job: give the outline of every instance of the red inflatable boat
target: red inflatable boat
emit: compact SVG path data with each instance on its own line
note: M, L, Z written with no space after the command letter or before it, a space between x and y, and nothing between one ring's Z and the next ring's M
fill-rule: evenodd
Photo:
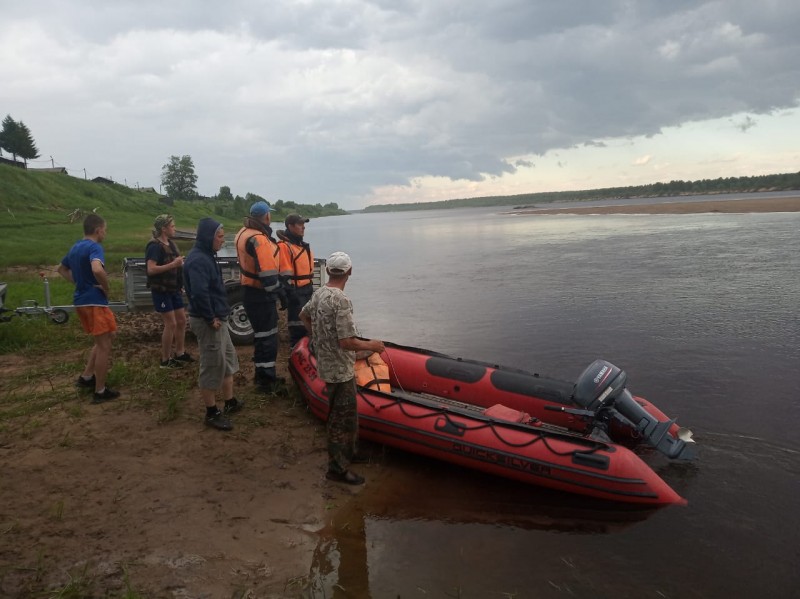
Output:
M632 396L626 388L626 373L601 359L589 366L574 384L523 371L448 356L425 350L386 343L386 351L379 356L388 368L388 383L376 388L358 386L359 431L360 437L412 452L516 480L606 500L648 505L683 504L687 503L634 452L645 447L656 450L673 459L691 459L694 453L690 430L680 428L647 400ZM307 337L295 346L290 357L290 371L313 413L325 421L329 406L324 383L317 376L315 357L309 352Z

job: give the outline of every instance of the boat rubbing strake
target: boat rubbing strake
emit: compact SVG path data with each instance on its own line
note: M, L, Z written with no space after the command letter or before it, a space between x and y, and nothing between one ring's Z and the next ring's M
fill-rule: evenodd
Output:
M363 438L452 463L520 481L607 500L650 505L681 504L686 502L633 451L648 445L672 459L691 459L694 447L690 431L681 428L649 402L628 392L625 372L607 362L598 359L584 371L575 384L547 378L521 370L454 358L426 350L385 343L386 349L380 356L389 366L390 392L358 387L359 432ZM305 337L294 347L290 359L291 374L314 414L325 421L329 406L324 382L317 377L316 364Z

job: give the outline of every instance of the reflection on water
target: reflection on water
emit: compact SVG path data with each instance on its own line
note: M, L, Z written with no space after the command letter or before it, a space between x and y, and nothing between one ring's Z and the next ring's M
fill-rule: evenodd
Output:
M632 215L520 217L479 209L398 214L363 215L311 221L306 233L318 256L342 249L354 258L354 275L347 287L360 329L365 335L572 380L594 359L602 357L627 370L630 390L649 399L695 433L700 458L689 466L656 461L655 471L689 501L689 506L647 513L629 512L390 452L387 464L366 469L367 486L336 512L319 545L312 575L316 597L693 597L790 597L799 589L800 521L796 515L800 484L800 401L800 320L797 316L800 293L800 214Z
M616 534L654 515L654 510L621 509L617 504L585 501L572 496L527 486L407 455L389 452L386 465L367 469L369 484L334 514L330 523L320 534L321 538L314 555L309 584L311 597L346 597L445 596L478 597L494 583L503 592L514 593L514 586L534 572L542 572L548 559L561 560L557 556L537 557L510 548L521 542L554 545L546 539L550 535L603 535ZM521 566L525 568L526 575L510 575ZM499 571L498 562L506 562Z

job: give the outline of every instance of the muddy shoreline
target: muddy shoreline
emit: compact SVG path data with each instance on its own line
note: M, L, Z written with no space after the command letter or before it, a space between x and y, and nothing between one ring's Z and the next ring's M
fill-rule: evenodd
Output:
M91 405L86 394L73 388L79 365L85 360L88 344L47 358L72 366L47 379L20 379L30 368L27 358L11 354L0 356L0 380L16 382L2 385L8 393L38 393L52 391L70 396L44 412L17 417L0 428L0 597L28 597L69 584L85 584L86 596L122 595L129 579L132 589L144 597L304 597L311 583L311 563L321 533L339 509L364 488L335 484L325 480L327 460L324 425L309 412L290 380L285 392L264 396L253 391L252 347L238 347L241 371L235 376L235 395L246 403L244 410L233 417L234 431L223 433L204 427L196 383L196 364L169 373L158 369L160 324L155 314L120 314L118 338L112 351L112 361L125 372L152 366L152 382L144 385L120 379L121 399L101 405ZM157 382L161 376L182 381L187 391L178 398L179 414L170 420L163 420L165 398ZM282 312L278 374L288 378L287 329ZM371 485L382 469L378 461L359 468ZM197 356L196 341L189 335L186 349Z

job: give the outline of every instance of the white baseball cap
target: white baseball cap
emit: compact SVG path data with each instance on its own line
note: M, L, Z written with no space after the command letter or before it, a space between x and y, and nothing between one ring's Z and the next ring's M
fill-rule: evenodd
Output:
M327 270L333 274L343 274L350 270L352 266L352 262L348 254L338 251L331 254L328 258L326 264Z

